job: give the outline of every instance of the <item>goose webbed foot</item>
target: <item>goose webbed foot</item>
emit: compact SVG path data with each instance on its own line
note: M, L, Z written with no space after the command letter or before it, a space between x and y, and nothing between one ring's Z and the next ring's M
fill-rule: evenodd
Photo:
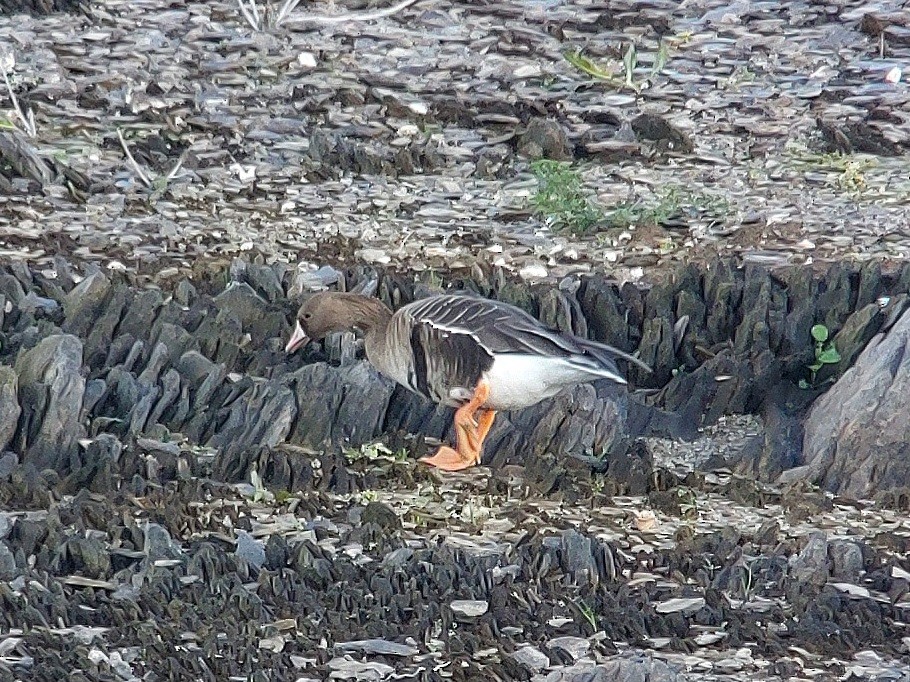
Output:
M480 464L483 443L495 419L495 412L481 407L489 397L489 386L482 380L476 388L470 401L455 412L456 449L443 445L434 456L421 458L420 461L447 471L457 471Z

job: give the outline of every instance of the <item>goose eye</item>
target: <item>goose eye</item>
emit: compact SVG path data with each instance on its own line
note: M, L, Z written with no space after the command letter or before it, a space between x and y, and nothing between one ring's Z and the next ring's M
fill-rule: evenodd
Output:
M303 315L303 319L305 320L309 320L312 316L312 314L310 313L306 313Z

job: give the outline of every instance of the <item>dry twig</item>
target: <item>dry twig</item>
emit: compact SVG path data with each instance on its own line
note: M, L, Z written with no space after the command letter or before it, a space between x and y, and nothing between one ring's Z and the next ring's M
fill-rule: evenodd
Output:
M129 149L123 136L122 131L118 128L117 133L119 140L128 160L139 177L146 186L151 189L154 185L147 175L138 164Z
M12 54L0 55L0 74L1 74L23 132L33 139L37 136L37 128L33 110L30 108L26 114L21 107L18 100L9 78L9 70L16 64Z
M287 17L283 22L291 24L338 24L350 22L366 21L370 21L389 16L398 12L416 3L418 0L402 0L394 5L384 9L339 15L323 15L292 17Z

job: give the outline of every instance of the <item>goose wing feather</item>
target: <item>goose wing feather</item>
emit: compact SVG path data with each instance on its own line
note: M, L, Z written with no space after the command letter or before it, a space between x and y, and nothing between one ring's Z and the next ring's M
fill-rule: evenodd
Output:
M651 370L638 359L612 347L552 330L522 310L501 302L464 295L449 294L419 300L404 307L401 312L416 323L453 334L471 337L478 345L477 353L481 348L491 357L500 354L522 354L564 359L581 368L588 368L597 373L604 369L618 374L614 360L619 358Z

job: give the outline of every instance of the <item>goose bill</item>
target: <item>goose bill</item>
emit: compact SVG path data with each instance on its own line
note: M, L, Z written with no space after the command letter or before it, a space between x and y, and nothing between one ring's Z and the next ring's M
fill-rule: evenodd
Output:
M302 328L298 320L295 326L295 328L286 346L285 351L289 354L294 352L301 347L305 346L310 340Z

